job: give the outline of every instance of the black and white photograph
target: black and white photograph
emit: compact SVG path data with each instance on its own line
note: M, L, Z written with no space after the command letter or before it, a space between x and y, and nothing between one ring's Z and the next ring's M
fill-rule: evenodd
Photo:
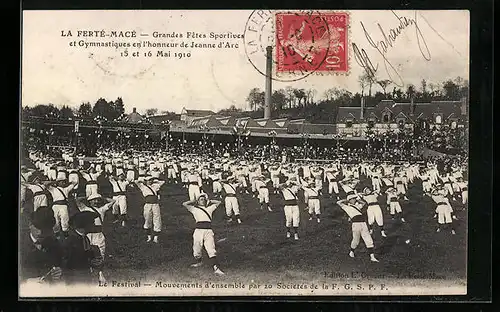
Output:
M342 296L467 295L469 118L469 10L378 10L162 10L26 11L22 13L22 53L20 118L19 245L19 297L256 296Z

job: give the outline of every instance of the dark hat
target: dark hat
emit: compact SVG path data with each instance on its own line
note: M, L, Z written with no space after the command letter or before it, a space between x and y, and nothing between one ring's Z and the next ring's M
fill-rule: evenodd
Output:
M94 223L95 218L100 217L94 212L88 211L84 211L76 214L71 217L69 221L69 225L75 229L82 228L88 228L88 227L93 225Z
M42 206L32 213L31 218L31 222L34 227L40 230L51 229L53 228L56 222L53 210L49 208L46 206Z

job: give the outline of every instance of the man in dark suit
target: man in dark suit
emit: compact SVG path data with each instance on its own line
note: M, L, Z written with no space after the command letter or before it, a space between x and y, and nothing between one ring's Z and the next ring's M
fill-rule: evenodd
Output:
M94 224L94 219L98 217L96 213L88 211L84 211L76 214L70 218L70 229L69 234L64 243L65 252L64 257L65 279L68 284L75 284L79 283L88 284L94 282L93 272L93 268L99 268L102 264L103 259L97 246L92 246L86 234L88 228Z
M51 283L61 281L62 271L61 267L62 263L62 249L58 241L53 234L53 227L56 223L52 209L42 206L32 213L29 223L29 231L22 234L20 240L20 281L31 281Z

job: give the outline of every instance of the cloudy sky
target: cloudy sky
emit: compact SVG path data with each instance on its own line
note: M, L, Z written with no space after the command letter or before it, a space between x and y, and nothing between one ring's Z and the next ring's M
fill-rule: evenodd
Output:
M135 106L140 113L149 108L180 112L182 108L219 110L234 105L242 108L249 107L245 101L250 89L256 87L264 89L265 79L250 63L245 52L243 39L231 39L230 43L238 43L238 49L161 48L172 53L171 58L145 57L144 53L151 50L154 54L159 49L145 48L128 48L129 55L137 50L139 56L121 57L124 48L71 47L70 42L83 40L87 42L139 42L146 39L152 42L215 42L211 40L193 40L185 38L186 32L243 34L252 11L229 11L25 11L23 15L22 62L22 105L30 106L49 103L77 107L83 102L94 103L100 96L110 101L122 96L128 113ZM360 92L358 78L363 70L353 55L352 43L364 50L374 66L378 66L377 75L379 79L392 78L397 85L414 84L418 86L423 78L433 83L458 76L468 79L469 71L469 11L350 11L349 49L351 70L349 75L335 76L311 76L295 82L273 82L273 89L283 88L287 86L317 90L316 98L321 98L326 90L333 87L345 88L353 92ZM406 26L393 42L385 56L398 72L388 76L382 55L370 45L365 32L376 42L384 40L381 28L388 34L401 23L396 16L416 19L421 33L417 33L415 25ZM89 38L77 37L77 30L136 31L139 38ZM161 33L183 33L184 39L151 38L154 31ZM191 52L191 58L174 59L173 52ZM260 58L253 57L256 67L263 66L264 56ZM72 37L60 35L69 31L73 32ZM140 37L140 33L147 33L149 37Z

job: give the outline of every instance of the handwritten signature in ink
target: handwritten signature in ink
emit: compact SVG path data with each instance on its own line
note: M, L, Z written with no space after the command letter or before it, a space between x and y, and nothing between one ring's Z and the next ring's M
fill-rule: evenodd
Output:
M404 30L411 26L414 26L417 40L417 44L420 52L425 61L431 61L431 54L426 41L418 25L417 18L417 11L415 11L414 18L402 17L398 16L393 10L392 12L399 21L399 25L386 32L378 22L377 25L383 37L383 40L374 40L362 22L360 22L365 36L370 46L376 50L382 57L384 62L384 67L390 81L397 86L402 87L404 86L403 78L393 64L388 60L387 55L388 51L393 47L399 35L401 35ZM374 65L370 59L365 49L360 49L356 43L352 43L353 50L356 62L365 70L369 78L374 79L377 71L378 71L378 64Z

